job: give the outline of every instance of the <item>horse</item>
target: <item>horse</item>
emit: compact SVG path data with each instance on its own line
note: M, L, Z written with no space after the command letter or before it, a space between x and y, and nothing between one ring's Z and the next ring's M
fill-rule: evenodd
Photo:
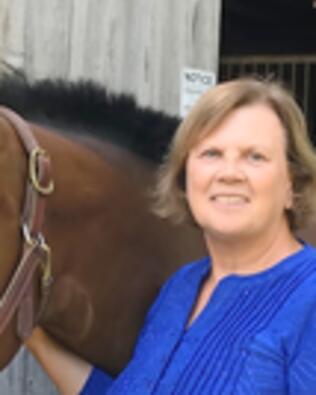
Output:
M3 76L0 83L0 104L22 115L25 121L7 109L0 110L0 218L1 222L0 239L0 290L3 300L12 279L18 273L17 265L23 249L22 244L25 228L21 229L21 216L28 178L28 156L17 134L17 123L28 129L44 152L42 159L51 162L51 180L54 184L54 192L38 198L45 201L45 216L42 231L45 241L44 246L50 248L52 266L46 280L52 280L45 295L41 292L42 264L38 262L32 270L24 270L31 287L22 294L23 278L18 279L15 292L20 292L21 303L26 303L26 313L17 306L0 334L0 368L7 366L21 345L20 324L28 326L28 334L35 323L29 322L28 311L31 300L37 323L66 347L115 376L128 362L148 308L167 277L183 264L205 254L199 231L189 226L177 226L155 217L150 208L150 194L159 157L167 140L163 135L171 135L177 123L175 118L150 109L140 109L132 98L122 95L111 95L102 88L90 82L41 81L33 84L22 78ZM33 163L33 173L38 174L39 163ZM17 300L12 292L11 301Z
M32 294L37 321L50 334L72 351L114 375L118 374L130 359L135 342L149 307L166 279L183 264L206 254L199 230L188 225L176 226L156 217L150 210L150 191L154 184L157 167L166 152L169 143L180 120L149 108L140 108L131 96L109 94L103 87L90 81L69 82L61 80L43 80L30 83L23 77L4 76L0 81L0 103L21 114L41 147L45 149L50 159L55 190L45 198L46 210L43 234L52 254L52 276L48 275L48 280L52 280L47 293L41 291L41 268L37 268L32 278ZM27 156L16 135L15 126L2 116L0 111L0 219L2 224L0 234L0 288L2 296L12 277L20 255L22 240L20 218L25 192L24 184L27 177ZM21 345L21 338L17 334L20 316L17 308L0 337L0 368L4 368L11 360ZM306 240L316 244L315 227L312 226L304 235Z

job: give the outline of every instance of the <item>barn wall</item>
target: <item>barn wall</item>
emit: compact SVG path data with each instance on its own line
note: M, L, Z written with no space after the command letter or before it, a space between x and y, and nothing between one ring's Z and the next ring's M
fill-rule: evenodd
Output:
M82 77L91 78L104 84L116 92L128 92L135 95L140 103L177 115L179 107L179 73L184 66L216 70L217 65L220 0L84 0L0 0L2 4L2 34L3 58L9 65L24 69L30 78L59 77L74 79Z
M61 77L74 80L85 77L98 81L114 91L134 94L141 105L148 105L175 115L179 113L179 96L180 74L183 67L189 67L217 71L219 21L221 0L42 0L0 0L0 55L3 69L22 69L31 80L46 77ZM22 350L10 367L0 374L0 395L52 395L57 393L30 355Z

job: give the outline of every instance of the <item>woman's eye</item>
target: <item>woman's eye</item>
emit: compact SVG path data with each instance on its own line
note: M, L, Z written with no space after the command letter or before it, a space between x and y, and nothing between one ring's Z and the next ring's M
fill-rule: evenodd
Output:
M220 151L213 149L206 149L208 150L204 150L201 154L202 157L215 158L220 156Z
M250 152L248 155L249 159L258 162L256 161L260 162L258 161L263 161L265 160L265 156L262 154L258 152Z

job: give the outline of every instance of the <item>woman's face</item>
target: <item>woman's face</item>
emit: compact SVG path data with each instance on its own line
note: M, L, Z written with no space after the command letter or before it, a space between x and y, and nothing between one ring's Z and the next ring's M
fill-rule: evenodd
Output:
M279 119L270 107L260 103L242 107L232 112L219 126L193 147L189 153L186 165L186 196L194 218L207 235L225 238L248 236L252 237L268 232L276 232L287 224L285 209L291 207L292 201L291 183L286 158L286 143L285 132Z

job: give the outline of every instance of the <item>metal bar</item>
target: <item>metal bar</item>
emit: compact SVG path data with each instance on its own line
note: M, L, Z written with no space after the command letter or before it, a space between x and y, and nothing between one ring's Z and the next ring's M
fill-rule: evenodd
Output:
M296 92L296 63L293 62L291 66L292 66L291 69L291 87L293 92Z
M303 88L303 106L306 116L309 112L309 107L308 109L309 101L309 95L310 77L310 64L308 63L304 65L304 69Z
M266 77L269 73L270 71L270 65L267 61L264 65L264 71Z
M257 56L249 55L242 56L223 56L221 59L221 63L228 64L232 64L230 63L236 64L236 63L240 64L267 63L273 64L278 63L291 63L289 64L296 63L316 63L316 55L285 55L287 56L281 55L255 55Z
M232 71L233 65L232 63L228 63L227 65L226 63L226 68L227 72L226 77L227 75L227 79L231 79L232 75Z
M278 78L283 79L284 69L284 63L280 62L278 65Z

